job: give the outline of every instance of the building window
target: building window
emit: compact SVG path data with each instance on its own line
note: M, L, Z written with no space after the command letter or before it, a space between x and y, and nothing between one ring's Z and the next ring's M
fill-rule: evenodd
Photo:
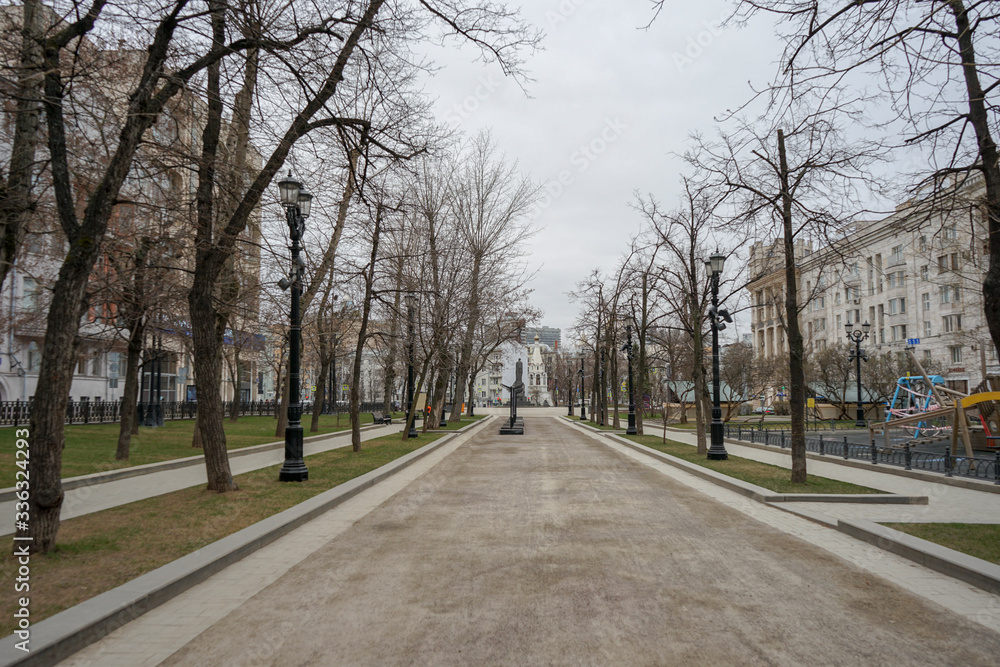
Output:
M905 287L905 271L897 271L888 273L888 284L889 288Z
M961 289L957 286L950 286L946 285L939 288L940 294L940 303L944 304L961 301Z
M889 304L889 314L892 315L898 314L902 314L906 312L906 302L905 298L898 298L894 299L890 299Z
M32 340L28 345L26 362L27 364L27 372L36 372L40 369L41 351L38 344Z
M37 307L37 283L33 278L27 277L23 277L22 282L22 309L26 311L34 311Z
M840 332L842 325L842 316L838 314L837 316L836 314L836 330Z
M924 336L928 337L932 335L931 322L929 321L924 321L923 326L924 331L923 332Z
M962 330L962 324L961 315L957 314L953 315L942 316L943 330L945 333L949 333Z
M95 376L101 376L101 352L94 352L91 358L90 371L90 375Z
M930 310L931 304L930 293L924 293L921 295L922 305L922 310L926 311Z
M841 295L839 291L838 290L835 294L835 305L840 305L841 303Z
M906 340L906 325L894 325L891 328L892 341L901 341Z
M953 224L954 225L948 225L943 228L943 234L945 239L957 239L958 236L957 231L957 226Z
M926 362L931 362L932 360L932 354L930 350L924 350L923 353L923 360L926 364Z
M927 281L929 278L929 267L926 265L922 265L920 271L921 281Z
M889 258L888 265L890 266L904 263L904 254L902 245L897 245L892 248Z
M919 248L921 252L926 251L927 247L927 240L926 236L922 235L919 238Z
M950 358L952 363L962 363L962 346L949 346Z

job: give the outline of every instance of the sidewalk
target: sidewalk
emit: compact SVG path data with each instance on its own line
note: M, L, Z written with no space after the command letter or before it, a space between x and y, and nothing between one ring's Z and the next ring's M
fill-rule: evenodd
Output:
M71 489L66 491L60 518L64 520L202 484L208 484L204 461L195 464ZM285 451L280 447L245 455L230 456L230 464L233 476L282 463ZM347 430L304 443L305 456L351 445L351 431ZM0 502L0 535L12 534L14 530L14 506L16 501ZM403 424L395 424L361 431L362 441L400 432Z
M1000 524L1000 494L958 487L947 484L943 475L940 482L927 475L928 479L919 479L903 476L876 465L865 468L840 464L834 456L829 461L810 458L807 463L807 473L902 495L923 495L928 497L928 505L882 505L851 503L785 503L788 508L821 513L836 519L864 519L876 522L906 522L934 523L943 522ZM770 448L766 449L742 445L732 440L727 440L724 446L730 455L791 469L791 450ZM668 439L695 446L696 434L672 430L667 433Z
M530 419L525 437L500 437L487 427L463 444L456 439L386 483L378 485L189 590L67 659L67 665L216 664L539 664L598 660L610 664L734 664L750 658L775 664L869 664L873 662L991 664L998 650L996 598L830 529L700 480L601 437L543 419ZM714 621L726 630L708 643L698 639Z

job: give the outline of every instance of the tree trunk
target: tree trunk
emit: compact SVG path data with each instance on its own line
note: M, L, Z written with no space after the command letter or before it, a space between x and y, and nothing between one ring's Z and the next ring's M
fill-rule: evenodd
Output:
M805 401L804 344L799 322L797 300L797 286L792 219L792 201L783 130L779 129L777 133L781 186L782 220L784 236L784 259L786 299L785 304L786 329L789 347L789 400L791 416L791 451L792 463L791 482L799 484L806 484Z
M236 333L233 329L233 353L234 357L233 364L231 371L231 378L233 389L233 399L231 405L229 419L230 423L236 423L239 417L241 397L240 396L240 349L236 341Z
M479 286L482 258L478 253L474 256L472 270L468 311L468 319L458 362L456 378L463 378L468 374L471 361L475 327L479 319ZM456 391L449 421L460 421L461 415L461 406L465 399L465 389L464 382L456 381Z
M137 421L138 376L144 333L144 328L139 318L134 318L129 323L129 336L124 386L120 409L120 423L119 436L116 454L116 460L128 460L130 444L133 427Z
M968 120L975 130L981 160L979 166L983 174L986 192L985 202L988 236L989 266L983 281L984 313L994 346L1000 350L1000 154L991 132L991 118L985 102L985 95L980 81L973 37L966 8L961 0L951 0L948 4L955 18L964 79L969 103Z
M376 209L369 266L365 279L365 292L362 310L362 317L358 333L353 369L353 380L350 387L350 414L352 430L352 448L355 453L361 451L360 416L360 385L362 357L367 337L367 328L369 322L379 242L382 213L382 208L380 204Z
M698 306L698 296L696 292L688 295L689 305L689 315L692 323L694 401L696 416L697 454L702 455L707 455L706 420L707 413L704 406L703 397L707 395L706 376L704 365L704 348L702 326L702 314Z
M0 288L12 268L23 241L29 216L33 208L31 198L36 148L38 140L41 109L43 54L40 46L44 34L43 7L40 0L24 0L21 45L19 60L14 135L11 142L7 181L0 193Z

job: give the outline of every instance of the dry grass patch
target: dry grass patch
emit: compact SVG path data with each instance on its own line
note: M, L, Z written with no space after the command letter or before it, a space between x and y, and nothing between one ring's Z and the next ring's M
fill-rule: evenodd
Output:
M236 476L240 491L220 494L195 487L155 497L61 522L58 548L47 556L32 555L30 565L30 607L32 624L129 581L143 574L387 463L438 439L444 434L424 434L404 442L395 434L363 443L363 450L356 454L348 447L306 457L310 480L302 483L281 483L277 481L279 465ZM3 635L13 633L16 596L11 594L0 597ZM18 565L9 548L0 564L0 577L7 582L13 582Z

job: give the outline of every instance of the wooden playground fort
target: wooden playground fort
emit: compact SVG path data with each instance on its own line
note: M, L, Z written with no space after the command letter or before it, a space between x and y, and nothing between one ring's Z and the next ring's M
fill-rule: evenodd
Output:
M1000 377L987 376L974 393L966 394L945 386L943 377L927 374L914 353L914 348L908 347L906 351L920 375L899 378L892 402L887 410L885 422L874 422L869 424L871 440L874 444L876 432L881 432L884 448L897 448L915 444L937 442L949 435L951 456L957 455L958 441L962 441L966 456L973 457L973 449L997 450L1000 445ZM909 436L895 442L889 436L892 429L902 429Z

